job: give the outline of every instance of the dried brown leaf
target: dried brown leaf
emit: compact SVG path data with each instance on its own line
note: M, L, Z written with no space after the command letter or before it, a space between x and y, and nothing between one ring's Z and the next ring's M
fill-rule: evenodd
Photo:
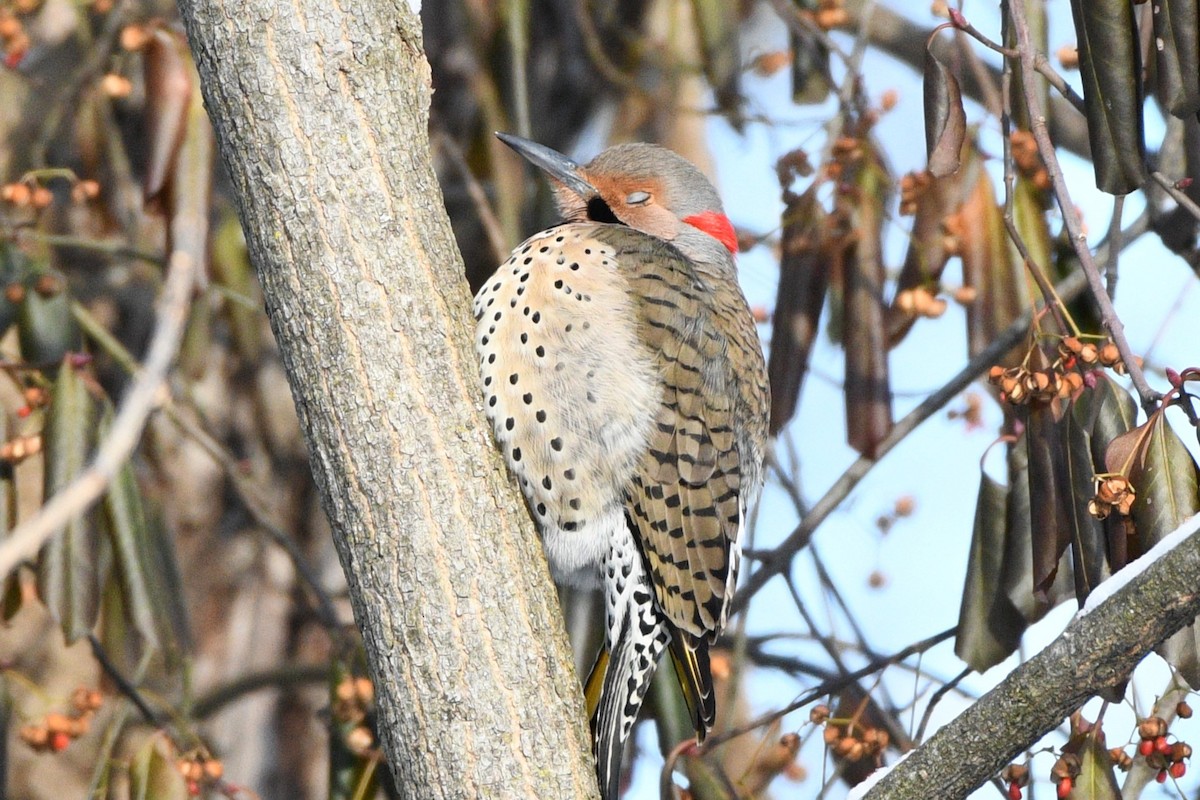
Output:
M960 164L960 154L966 133L966 121L959 84L953 73L938 60L927 46L924 64L924 112L927 154L927 169L935 177L943 177L958 171Z

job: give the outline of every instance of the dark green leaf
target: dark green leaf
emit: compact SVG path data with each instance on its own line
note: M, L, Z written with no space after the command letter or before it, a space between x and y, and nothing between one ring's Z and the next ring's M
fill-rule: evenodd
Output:
M68 644L89 632L95 624L99 602L99 539L94 513L87 511L74 517L64 527L55 533L40 553L38 564L38 591L49 611L60 624ZM83 470L97 440L96 403L79 372L69 363L63 363L55 383L44 431L44 490L46 498L50 498L63 489Z
M1143 131L1143 102L1139 43L1132 2L1128 0L1070 0L1075 24L1088 129L1097 187L1112 194L1126 194L1140 187L1147 180Z
M1193 515L1200 512L1197 467L1186 447L1160 413L1152 417L1151 427L1139 468L1130 477L1138 494L1131 513L1142 550L1147 550ZM1183 676L1192 687L1200 686L1200 644L1197 628L1194 624L1177 633L1157 648L1157 652Z
M927 156L927 170L936 178L952 174L959 169L961 151L966 132L966 122L959 84L952 72L943 65L927 47L924 62L924 114Z
M883 204L891 181L871 152L858 165L855 180L858 201L854 203L855 236L846 250L844 265L845 293L845 382L844 389L849 444L860 453L872 457L877 447L893 426L882 291L885 274L882 251Z
M1151 5L1157 62L1158 94L1173 115L1186 120L1200 110L1200 17L1196 0L1156 0Z
M828 286L828 266L818 242L825 216L815 198L815 189L810 189L803 194L791 197L784 211L781 244L780 278L774 315L768 369L771 391L770 433L778 433L795 412L808 364Z
M1112 440L1126 433L1135 426L1137 406L1130 394L1106 376L1100 375L1094 388L1083 392L1075 402L1072 411L1075 418L1090 434L1092 459L1095 470L1098 474L1107 471L1105 453ZM1130 552L1128 547L1127 518L1111 514L1102 522L1108 544L1108 563L1111 572L1116 572L1132 559L1137 557L1138 552Z
M1001 583L1007 551L1008 522L1007 518L1008 490L983 473L978 494L972 541L961 605L955 648L955 654L977 672L983 672L1007 658L1018 646L1026 624L1020 612L1013 604Z
M1070 797L1082 800L1120 800L1121 794L1114 772L1114 765L1102 736L1096 733L1100 730L1098 726L1085 736L1077 754L1080 760L1080 774L1076 776Z
M1012 604L1029 624L1039 620L1070 591L1073 584L1071 565L1065 555L1060 559L1055 578L1048 589L1035 592L1032 538L1032 513L1027 446L1027 439L1024 435L1008 449L1008 476L1009 486L1006 510L1005 554L1002 567L1001 586Z
M224 312L229 321L230 333L239 356L247 363L258 363L262 343L261 318L262 299L248 255L245 241L236 214L228 213L213 233L211 262L214 284L226 290Z
M1066 482L1065 455L1060 421L1055 420L1051 406L1030 407L1026 419L1026 438L1029 462L1028 478L1031 514L1034 590L1036 594L1047 594L1056 577L1060 559L1072 539L1069 509L1071 485Z
M1108 538L1103 522L1089 512L1088 503L1095 493L1094 477L1097 471L1093 462L1090 431L1079 419L1075 408L1063 416L1060 429L1063 435L1063 483L1066 517L1070 526L1071 546L1074 567L1076 600L1082 605L1093 589L1110 574L1107 560Z
M147 568L153 561L149 534L140 491L131 464L127 461L119 470L104 498L104 508L108 516L107 529L111 538L121 590L124 596L124 606L135 627L148 646L157 649L161 643L156 617L154 599L149 585L154 576L147 574ZM100 424L100 436L104 436L111 424L111 409L106 408Z
M18 337L22 358L33 365L49 367L59 364L67 353L79 351L83 344L78 326L71 312L69 294L65 289L46 295L28 288L18 310L17 319Z

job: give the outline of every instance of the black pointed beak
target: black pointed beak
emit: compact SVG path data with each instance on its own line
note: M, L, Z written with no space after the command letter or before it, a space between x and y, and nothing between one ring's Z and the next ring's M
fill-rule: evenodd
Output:
M598 194L597 190L582 176L580 166L562 154L550 148L530 140L509 134L497 132L497 137L531 163L586 201Z

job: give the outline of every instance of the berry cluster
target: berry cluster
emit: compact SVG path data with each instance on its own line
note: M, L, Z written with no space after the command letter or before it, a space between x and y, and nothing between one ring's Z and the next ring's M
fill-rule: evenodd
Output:
M370 755L376 744L374 734L366 723L367 716L373 706L374 698L373 686L370 680L364 677L345 676L336 686L331 712L334 720L345 725L352 726L345 736L345 744L348 750L357 756L364 757Z
M1059 363L1044 370L1031 370L1023 365L1006 369L1002 366L995 364L988 372L988 381L1000 389L1000 400L1014 405L1025 405L1033 403L1048 403L1056 399L1068 399L1084 386L1084 378L1079 372L1063 369Z
M1059 347L1059 352L1064 369L1073 369L1078 363L1090 367L1098 365L1111 368L1118 374L1125 374L1126 368L1115 342L1107 340L1099 344L1091 342L1085 342L1074 336L1068 336L1063 339ZM1142 362L1138 359L1139 367Z
M86 734L89 730L92 719L103 702L100 692L83 687L79 687L72 693L69 713L55 712L48 713L39 721L23 725L19 731L19 738L37 752L62 752L74 740Z
M1088 510L1091 515L1099 519L1106 519L1114 509L1122 516L1129 515L1136 497L1135 488L1124 475L1115 475L1095 476L1096 494L1088 503Z
M932 183L934 179L928 171L910 172L902 176L899 180L900 197L899 212L901 216L908 216L915 215L918 207L918 201Z
M1001 771L1000 778L1004 785L1008 800L1021 800L1023 787L1027 786L1029 782L1029 768L1022 764L1010 764Z
M864 725L854 720L839 720L831 718L829 707L822 704L814 707L810 713L810 720L816 724L825 724L823 739L836 756L851 762L857 762L869 758L877 761L890 742L890 736L886 730Z
M914 288L900 291L895 298L895 306L909 315L924 317L932 319L940 317L946 310L948 301L936 296L929 288L919 286Z
M199 796L204 787L217 785L222 779L224 772L223 762L203 752L195 752L188 755L182 756L176 761L176 768L185 781L188 794L194 797Z
M17 436L10 440L0 444L0 460L13 465L41 452L43 444L43 439L41 433L25 436Z
M1056 796L1061 800L1068 797L1074 788L1074 784L1081 771L1081 761L1076 753L1063 753L1051 769L1051 779L1056 787Z
M1126 374L1126 367L1117 347L1111 340L1100 343L1085 342L1073 335L1062 338L1057 350L1058 358L1046 369L1030 369L1025 364L1009 368L995 364L988 372L988 381L999 388L1001 401L1016 405L1048 403L1056 399L1065 400L1076 395L1090 379L1081 370L1094 367L1109 367L1119 374ZM1136 359L1140 367L1140 359Z
M1168 777L1179 779L1186 775L1187 768L1184 762L1192 755L1192 748L1186 742L1180 741L1171 742L1168 738L1168 726L1165 720L1160 717L1150 717L1139 722L1138 731L1140 740L1137 749L1138 755L1146 759L1147 764L1156 771L1156 782L1165 783Z

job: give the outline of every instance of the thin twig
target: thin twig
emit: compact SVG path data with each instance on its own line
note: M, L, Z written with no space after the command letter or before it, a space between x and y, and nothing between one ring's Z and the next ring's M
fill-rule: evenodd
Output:
M1083 99L1052 66L1046 56L1039 51L1035 51L1034 69L1040 74L1081 114L1086 113ZM992 40L959 15L952 17L952 24L960 31L974 38L986 47L1007 58L1020 58L1019 50L1005 47Z
M515 119L518 135L524 138L532 138L527 70L529 53L529 0L507 0L506 23L510 53L510 77Z
M138 249L121 240L97 240L74 236L57 234L48 234L32 229L21 229L16 232L16 239L27 239L50 246L79 249L120 258L137 259L161 268L166 263L163 256Z
M890 656L877 659L859 669L825 682L806 692L797 699L783 708L770 712L739 726L717 735L709 736L701 751L706 753L732 739L750 732L769 724L795 710L801 708L826 695L833 694L865 677L873 674L886 667L899 663L914 655L922 653L951 638L957 633L957 625L912 644Z
M111 660L102 644L95 635L88 633L87 638L92 650L93 656L105 674L113 683L121 694L131 701L141 714L147 723L155 727L161 727L164 723L163 718L152 709L135 686L125 677Z
M1180 206L1184 208L1197 219L1200 220L1200 206L1176 186L1174 182L1158 171L1153 171L1151 174L1153 178Z
M925 732L933 712L940 701L950 692L956 689L959 683L973 672L972 667L966 667L956 676L948 682L944 684L931 696L923 714L921 721L914 738L918 742L923 741Z
M1054 193L1060 208L1065 228L1101 317L1119 351L1135 389L1147 414L1152 413L1157 407L1161 394L1153 390L1147 382L1143 371L1135 359L1124 332L1124 327L1104 287L1103 280L1087 244L1078 211L1074 205L1048 131L1044 108L1038 95L1034 76L1035 58L1030 32L1023 2L1008 2L1007 6L1017 38L1020 61L1022 65L1021 77L1024 96L1030 112L1031 128L1054 189Z
M293 536L289 535L274 519L259 496L257 487L253 486L241 470L237 459L211 435L176 406L173 398L168 398L160 411L182 432L193 439L224 471L235 493L258 527L283 549L290 559L302 583L307 585L314 598L314 610L322 625L329 630L331 636L338 636L343 627L332 600ZM79 303L75 301L72 305L72 313L84 333L104 350L132 377L137 377L143 369L130 352Z
M160 405L167 372L178 352L198 265L188 251L175 250L169 259L158 310L156 327L143 368L127 392L107 437L101 442L91 463L68 485L49 499L36 515L17 526L0 545L0 579L6 577L24 560L33 558L44 544L75 516L82 513L99 499L136 448L150 414Z
M923 422L939 410L1025 337L1032 321L1032 312L1027 312L1015 321L938 391L932 394L896 424L878 446L876 458L860 457L845 471L803 519L794 531L777 547L772 555L763 558L758 569L749 576L734 598L733 609L735 613L745 608L750 599L773 577L788 569L794 556L806 546L813 533L870 471L877 462ZM1073 272L1055 287L1056 294L1066 303L1074 299L1086 289L1086 280L1080 272ZM1129 242L1148 230L1149 214L1144 212L1123 232L1122 243ZM1106 241L1097 250L1097 258L1105 263L1111 255L1111 249Z
M450 136L440 132L434 139L435 144L447 158L457 171L475 208L478 218L490 245L494 262L501 263L507 258L510 247L503 232L503 228L480 182L472 172L460 147Z
M1125 195L1117 195L1114 199L1114 204L1108 232L1108 240L1114 244L1113 256L1108 259L1105 271L1105 284L1107 293L1110 300L1115 300L1116 289L1119 272L1119 258L1121 239L1121 225Z
M587 0L576 0L575 6L578 29L582 37L587 54L591 62L605 79L627 91L644 95L644 91L634 75L626 73L610 59L605 51L603 42L599 32L596 28Z
M246 695L265 689L279 689L308 684L319 684L328 682L331 674L330 665L326 664L287 664L278 668L247 674L228 683L217 687L195 701L191 709L191 717L199 721L211 716L227 705L237 701Z

